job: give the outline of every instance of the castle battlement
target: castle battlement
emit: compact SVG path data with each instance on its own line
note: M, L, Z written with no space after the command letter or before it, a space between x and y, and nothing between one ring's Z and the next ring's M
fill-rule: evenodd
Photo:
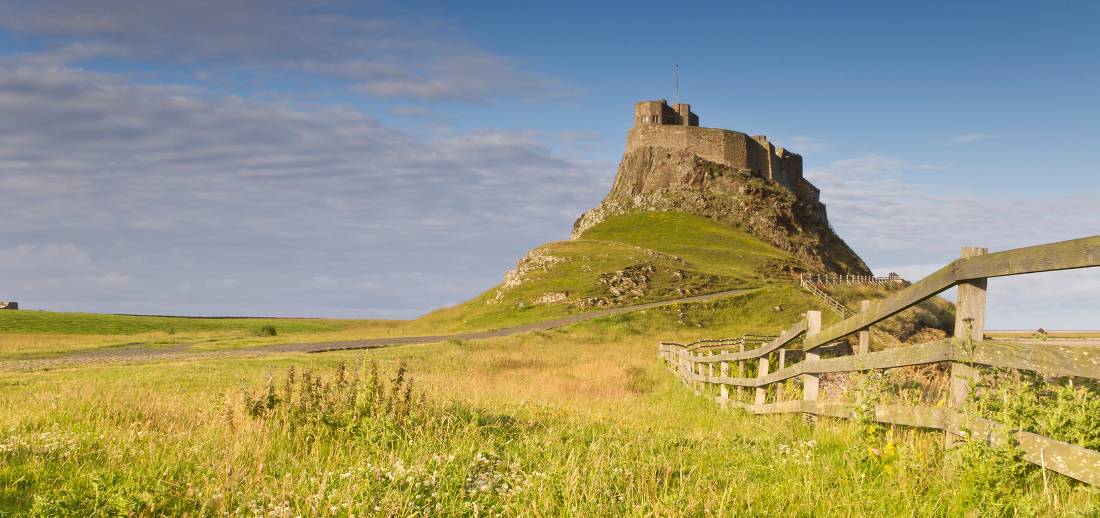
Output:
M775 181L793 192L801 199L819 202L819 190L803 177L803 164L802 157L768 141L765 135L750 136L744 133L725 129L699 127L699 117L690 111L690 105L678 103L670 107L665 99L654 101L643 101L635 104L635 122L628 134L626 151L630 152L645 146L688 151L706 160L726 165L736 169L749 170L755 175Z

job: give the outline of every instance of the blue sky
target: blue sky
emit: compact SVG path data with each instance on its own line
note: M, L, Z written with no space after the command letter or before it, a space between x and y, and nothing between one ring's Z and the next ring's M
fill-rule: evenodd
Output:
M673 96L673 66L682 68L681 97L700 114L702 124L762 134L804 155L808 176L821 188L834 228L879 272L896 270L913 279L952 259L963 244L1001 249L1095 234L1100 230L1100 95L1100 7L1093 3L835 3L805 2L686 4L533 3L217 1L167 2L43 0L0 3L0 201L7 215L0 224L0 295L32 308L123 312L404 317L463 300L492 285L530 246L566 237L572 221L606 194L621 153L633 101ZM993 281L989 319L992 327L1099 327L1100 272L1081 271Z

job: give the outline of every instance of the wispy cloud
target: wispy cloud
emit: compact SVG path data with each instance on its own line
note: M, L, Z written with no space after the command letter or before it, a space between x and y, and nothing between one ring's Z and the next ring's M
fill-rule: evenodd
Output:
M428 108L421 106L399 105L390 108L388 111L395 115L413 117L421 117L428 116L431 112Z
M431 140L419 139L350 109L263 102L173 86L132 84L119 76L70 68L0 64L0 167L1 243L25 243L5 252L0 268L5 296L38 307L138 312L171 311L210 304L204 312L301 314L304 308L279 302L297 299L299 285L285 278L312 279L311 288L323 290L309 308L323 314L342 314L363 307L431 309L442 300L460 300L492 285L524 249L548 238L564 237L574 218L603 196L614 172L613 164L572 160L556 156L536 132L451 133ZM431 281L409 288L383 279L420 271L436 272ZM200 303L202 292L211 290L234 294ZM179 285L191 285L190 300L176 300ZM107 286L114 290L108 302L99 299ZM363 275L373 271L383 276L369 283ZM81 278L52 284L44 280Z
M122 61L144 62L151 60L186 66L203 65L196 71L205 81L218 73L230 77L239 70L278 77L294 71L297 80L312 76L342 83L352 92L375 97L457 101L487 103L498 97L546 98L572 94L574 90L556 78L534 71L506 56L483 50L448 24L429 19L400 18L372 14L350 15L333 1L310 2L308 7L290 0L220 2L209 0L180 2L137 0L109 0L92 3L75 0L47 0L32 2L0 2L0 28L32 36L46 43L46 49L23 57L41 63L71 64L104 57Z
M789 142L791 151L799 154L818 153L828 149L827 142L823 139L807 136L794 136L786 140Z
M996 135L987 133L967 133L951 137L948 141L953 144L959 144L968 143L985 140L996 138Z

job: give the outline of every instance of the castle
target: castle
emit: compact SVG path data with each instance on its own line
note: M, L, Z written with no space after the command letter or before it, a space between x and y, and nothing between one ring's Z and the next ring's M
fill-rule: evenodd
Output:
M803 177L803 164L801 156L774 145L763 135L752 136L732 130L699 127L699 116L691 112L690 105L678 103L670 107L664 99L653 101L643 101L635 104L634 125L628 133L626 152L630 152L646 146L688 151L706 160L742 170L749 170L755 175L772 180L792 191L800 200L819 204L819 189Z

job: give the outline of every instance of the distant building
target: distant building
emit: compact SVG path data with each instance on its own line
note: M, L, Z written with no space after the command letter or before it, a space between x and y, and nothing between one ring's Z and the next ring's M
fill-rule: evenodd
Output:
M670 107L664 99L653 101L642 101L635 104L634 117L634 126L629 132L627 142L627 153L646 146L688 151L706 160L742 170L749 170L754 174L777 182L796 194L801 199L815 203L819 201L819 189L803 177L803 162L801 156L774 145L763 135L750 136L744 133L725 129L699 127L699 117L691 112L690 105L678 103Z
M18 310L18 303L11 301L8 302L0 301L0 310Z

